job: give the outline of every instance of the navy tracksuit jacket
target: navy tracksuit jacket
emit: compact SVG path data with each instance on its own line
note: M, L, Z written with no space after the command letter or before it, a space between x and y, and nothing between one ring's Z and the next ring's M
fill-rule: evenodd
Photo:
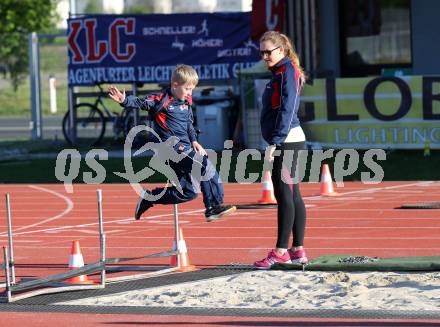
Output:
M196 140L196 133L193 126L192 103L192 99L180 100L172 97L170 89L166 89L165 91L151 94L143 98L139 98L134 96L127 96L122 105L123 107L145 110L150 112L153 116L154 128L160 139L154 142L164 142L171 137L177 137L178 141L174 148L177 153L185 155L180 161L176 162L169 160L168 163L177 175L183 194L174 186L167 188L163 196L154 202L158 204L170 204L186 202L197 197L198 189L198 182L200 184L204 202L206 208L208 208L219 205L223 203L224 192L222 184L215 168L209 160L207 156L201 156L196 153L192 146L192 142ZM191 174L194 164L200 171L202 176L210 176L209 180L194 181L195 177ZM150 192L154 195L160 194L164 188L158 188Z
M289 58L285 56L278 64L271 68L272 73L272 77L269 83L267 84L262 97L262 104L263 106L260 118L261 129L264 140L271 145L281 145L286 138L291 128L299 126L298 111L299 106L301 89L300 76L300 72L295 67Z

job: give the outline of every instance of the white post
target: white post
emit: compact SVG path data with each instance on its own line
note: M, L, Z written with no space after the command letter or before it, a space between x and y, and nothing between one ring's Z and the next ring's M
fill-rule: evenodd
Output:
M31 123L32 129L32 139L42 139L43 124L42 120L41 99L40 79L39 62L39 45L38 36L36 32L31 32L28 37L29 57L29 73L31 92L31 106L32 110L31 113L32 119Z
M176 251L177 249L176 260L176 265L179 269L181 267L180 256L181 250L180 243L179 226L178 209L178 205L176 204L173 205L174 211L174 217L175 233Z
M10 197L9 193L8 194L7 192L6 197L7 221L8 235L9 250L10 258L8 263L6 264L10 265L12 276L12 284L16 284L15 271L14 253L13 249L12 230L11 216Z
M76 0L69 0L69 14L71 15L75 15L77 12Z
M54 114L57 112L57 108L56 89L56 80L55 76L51 75L49 77L49 91L50 107L50 111L53 115Z
M103 265L101 272L101 286L105 288L106 280L106 266L105 268L106 253L105 249L106 245L106 239L103 227L102 201L102 191L103 190L99 189L97 190L98 208L99 232L100 238L100 260Z
M11 286L10 274L9 265L8 251L6 247L4 246L3 245L3 250L5 266L5 270L6 286L6 290L8 302L10 302L12 297Z

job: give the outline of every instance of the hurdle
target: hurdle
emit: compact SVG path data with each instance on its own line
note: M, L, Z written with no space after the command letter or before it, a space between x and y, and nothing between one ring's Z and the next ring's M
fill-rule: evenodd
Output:
M181 268L182 264L180 256L183 252L183 247L180 241L179 226L179 213L177 204L173 205L175 248L168 251L141 256L125 258L106 258L106 236L104 230L104 226L102 204L102 190L97 189L98 215L98 223L99 237L100 257L98 262L86 265L77 269L62 273L48 276L43 278L17 283L15 275L15 262L13 258L12 226L9 193L6 197L8 226L8 248L3 247L3 254L4 264L0 266L4 268L6 282L0 287L4 287L6 296L0 296L0 302L12 302L39 295L71 291L95 289L105 288L106 283L114 283L135 280L167 274L175 272L182 272ZM112 264L142 259L168 257L176 255L176 264L173 266L153 267L156 269L152 271L152 267L134 266L108 266L108 264ZM95 284L68 284L62 282L70 278L86 274L96 273L100 271L100 281ZM108 278L107 271L123 272L130 270L150 270L146 273Z
M10 284L15 284L16 282L15 272L14 255L13 247L12 232L11 214L10 201L10 194L6 193L5 197L6 205L7 230L8 236L8 253L6 253L8 258L8 261L4 260L4 266L5 265L9 264L11 281L10 279ZM5 287L7 283L6 282L4 283L0 283L1 288ZM6 268L1 265L0 264L0 269Z
M175 255L177 258L175 266L166 266L146 267L133 265L131 266L106 266L106 271L111 271L118 272L134 270L138 271L147 270L149 272L124 276L112 277L106 277L106 282L113 283L135 280L152 277L175 272L181 272L181 265L180 254L184 252L180 241L179 228L179 213L177 204L173 204L174 233L176 248L168 251L142 256L129 258L110 258L105 260L106 264L111 263L117 263L141 259L168 257Z
M9 251L4 245L3 250L4 265L6 282L4 287L6 296L0 297L0 302L14 302L23 299L39 295L72 291L105 288L105 236L102 224L102 191L97 189L98 201L98 219L100 239L100 261L77 269L62 273L53 275L38 279L16 283L15 278L15 273L13 256L12 229L10 209L9 198L9 193L7 196L8 230ZM90 274L101 270L101 282L94 284L68 284L61 282L70 278L86 274ZM20 293L15 296L14 293Z

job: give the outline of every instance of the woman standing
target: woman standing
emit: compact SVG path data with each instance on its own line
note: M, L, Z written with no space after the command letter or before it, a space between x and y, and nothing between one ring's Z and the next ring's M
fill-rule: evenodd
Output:
M268 31L260 38L260 52L263 59L272 73L272 77L266 87L262 97L261 129L263 137L269 145L266 151L266 160L273 161L272 180L274 188L274 194L278 204L278 230L276 247L270 251L267 257L253 264L257 269L269 269L275 263L288 263L292 262L305 264L308 260L303 247L306 219L306 210L295 175L298 158L298 152L304 148L305 142L305 136L298 119L298 111L302 86L305 80L304 72L300 65L298 57L288 37L281 33L274 31ZM290 233L294 234L292 247L288 248Z

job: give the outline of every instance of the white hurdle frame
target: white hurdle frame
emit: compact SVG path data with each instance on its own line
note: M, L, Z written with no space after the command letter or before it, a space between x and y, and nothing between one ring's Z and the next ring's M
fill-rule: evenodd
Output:
M8 245L8 253L6 253L9 260L4 262L5 265L9 265L10 271L10 284L15 284L16 282L15 270L14 255L13 247L12 230L11 215L10 198L10 194L6 193L5 197L6 203L7 223ZM8 284L6 280L5 283L0 283L0 287L4 287ZM6 270L5 268L5 273L6 275ZM5 275L5 279L7 276Z
M15 269L14 254L13 245L12 232L11 213L10 200L10 196L8 192L6 195L7 221L8 235L9 260L9 262L11 270L11 274L12 278L11 283L14 284L16 283Z
M181 264L180 255L182 251L180 244L179 219L178 204L173 204L173 212L175 233L175 249L168 252L175 252L176 257L176 266L168 266L165 268L146 273L108 278L106 271L114 267L106 267L106 237L103 226L102 193L102 189L97 190L98 213L99 235L100 252L101 276L100 283L90 285L88 284L74 284L70 285L62 282L54 285L52 281L45 282L40 285L34 284L41 279L31 281L31 287L25 284L30 282L16 283L13 250L11 213L9 192L6 196L6 200L8 227L8 247L3 246L3 253L6 283L0 285L6 289L6 298L0 298L0 302L6 300L6 302L11 302L39 295L69 291L105 288L106 283L114 283L152 277L175 272L181 272ZM28 292L24 292L17 295L13 295L15 284L19 287L20 291L25 291L26 288L35 290ZM135 270L140 270L146 267L138 266L130 266L133 268L141 268ZM166 252L161 253L157 253L157 255L166 254ZM90 265L98 265L96 263Z
M102 191L103 190L99 189L97 190L98 208L99 232L100 240L100 260L103 265L101 272L101 285L104 289L106 282L106 272L105 268L106 252L106 236L104 232L103 225L103 221L102 200Z
M6 290L6 298L0 298L0 301L12 302L23 299L43 294L48 294L69 291L95 289L100 289L105 287L105 235L103 231L102 220L102 191L97 189L98 199L99 230L100 236L100 263L102 264L101 273L101 279L100 283L92 284L76 284L58 283L54 286L52 282L40 285L44 288L37 289L33 291L22 293L18 295L13 295L14 285L21 285L15 283L15 270L9 269L14 267L13 252L11 219L9 197L8 193L6 197L8 225L8 230L9 252L12 253L10 260L7 247L3 247L3 254L5 265L5 270L6 284L3 286ZM41 286L30 286L29 289L34 289ZM35 280L30 282L35 282L39 279ZM12 272L12 279L11 276L11 270Z
M168 267L145 273L131 275L106 278L106 282L113 283L134 280L162 275L171 273L176 272L180 272L181 268L180 256L181 252L180 243L179 224L178 205L173 203L173 212L175 233L175 241L177 254L176 262L176 266L168 266ZM131 268L136 270L140 270L145 269L152 270L145 267L132 265ZM106 271L107 270L112 270L112 268L120 268L116 266L117 267L107 267ZM119 269L116 271L124 271L123 269ZM127 266L127 271L130 270Z
M11 285L10 276L9 264L8 251L6 247L4 245L3 247L3 255L5 266L5 277L6 281L5 285L7 298L7 300L9 303L11 298L11 294L10 285Z

